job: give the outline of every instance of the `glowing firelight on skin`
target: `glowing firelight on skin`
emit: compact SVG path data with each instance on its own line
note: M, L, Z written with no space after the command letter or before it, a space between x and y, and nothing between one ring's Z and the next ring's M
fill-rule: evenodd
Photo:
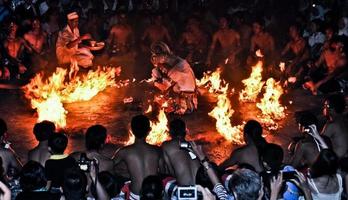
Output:
M71 78L69 82L65 82L65 80L69 75L66 69L57 68L55 73L45 81L43 81L44 74L42 73L37 74L30 82L30 83L23 87L26 98L30 100L32 108L37 110L38 116L38 121L48 120L54 122L58 128L64 128L66 125L66 117L67 111L63 108L63 103L69 103L81 101L87 101L91 99L101 91L105 90L108 87L116 86L115 77L120 75L121 67L115 68L102 67L94 71L89 71L86 75L79 77L76 76ZM121 85L124 85L123 81Z
M261 123L263 123L267 128L271 130L275 130L279 128L277 121L282 119L286 117L285 113L286 107L282 106L279 100L282 95L284 92L282 87L281 86L280 82L276 82L273 78L269 78L266 82L265 88L265 92L262 99L256 105L261 111L262 112L262 116L260 117Z
M220 78L221 72L221 68L219 68L213 72L208 72L204 74L204 76L201 80L197 80L196 82L198 86L203 86L207 88L210 93L217 95L217 104L212 111L207 114L216 119L216 129L226 140L236 144L243 144L242 131L243 126L241 125L236 126L232 126L230 119L233 115L234 111L231 106L231 103L228 97L228 93L229 85L225 83L225 81Z
M256 102L256 100L263 87L264 83L262 80L262 73L263 69L262 65L263 65L262 61L259 61L256 65L252 67L252 73L251 71L250 77L242 81L245 87L240 93L239 96L239 100L242 102Z
M170 139L168 125L168 120L165 113L163 109L161 109L159 113L156 121L152 121L150 122L151 130L149 134L146 138L146 142L150 144L159 146L164 142ZM125 142L125 145L129 145L133 144L135 140L135 136L133 135L131 131L130 130L129 137L129 138L127 142Z

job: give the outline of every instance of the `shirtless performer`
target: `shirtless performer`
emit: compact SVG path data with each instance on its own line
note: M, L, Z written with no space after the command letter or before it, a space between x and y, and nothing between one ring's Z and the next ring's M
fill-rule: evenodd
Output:
M133 48L134 44L134 40L133 31L131 27L127 22L127 18L125 13L120 13L118 16L118 23L111 28L108 39L107 40L107 47L108 53L112 61L112 57L117 55L118 56L131 56L127 59L131 59L134 58L135 54L132 48Z
M292 54L288 57L290 57L291 63L286 69L285 73L286 73L287 77L294 76L299 76L300 74L303 70L301 67L303 67L305 61L309 59L309 52L305 39L300 35L300 31L298 27L293 25L294 26L290 26L289 30L289 34L291 39L287 44L281 53L282 57L287 55L288 53Z
M171 136L171 140L163 143L162 146L165 161L171 175L176 178L179 186L191 185L195 185L196 181L196 175L200 165L198 159L192 160L187 150L180 148L180 142L186 142L185 138L187 131L186 127L185 122L180 119L175 119L170 123L169 128L169 132Z
M88 40L92 37L88 34L81 36L80 35L78 27L78 20L79 16L76 12L72 12L67 15L68 23L64 29L59 32L58 38L56 44L56 54L59 64L73 64L73 67L77 70L78 66L81 66L85 68L89 67L93 65L93 60L94 56L93 55L88 48L83 47L79 47L79 44L84 40Z
M207 60L207 64L210 65L212 64L212 57L218 45L220 48L220 50L218 54L219 59L218 60L218 64L230 64L235 66L239 64L239 62L236 57L236 56L240 51L241 50L240 43L240 36L238 32L230 28L227 19L224 17L220 18L219 23L220 28L213 36L212 43L210 47Z
M190 113L197 109L197 98L195 78L194 72L187 61L173 54L167 45L163 42L159 42L152 45L151 50L152 54L151 61L155 67L152 71L152 78L154 81L154 86L163 92L168 93L172 92L172 94L175 100L174 102L170 103L168 112L174 112L177 114L181 114Z
M139 115L132 118L131 125L131 130L135 137L135 141L134 144L127 146L123 148L115 155L114 160L116 166L122 162L126 164L129 172L131 181L130 188L131 192L130 199L140 199L139 196L143 180L148 176L153 175L157 175L159 172L163 162L161 149L155 146L146 143L146 137L151 130L150 123L149 119L143 115Z
M42 121L42 122L35 124L33 131L36 139L39 143L35 148L31 149L28 153L28 160L32 160L38 162L43 166L44 166L46 161L50 158L51 154L48 149L48 139L55 131L55 127L54 123L47 121Z
M319 75L313 76L312 74L311 80L302 85L306 88L310 89L313 94L316 95L318 90L324 93L334 92L341 89L339 85L335 79L339 79L342 76L346 75L347 71L346 67L347 63L347 58L344 52L344 44L337 38L333 38L330 44L330 48L324 51L321 55L318 61L312 66L310 70L313 71L317 70L324 65L326 72Z
M172 40L169 33L167 28L163 25L163 20L162 16L158 15L156 16L154 16L152 20L153 21L151 25L146 28L141 39L145 48L148 52L151 45L152 44L160 41L164 41L168 43L169 45L172 44Z
M4 170L4 174L8 174L7 173L10 168L13 168L19 172L22 166L21 162L17 159L15 154L12 149L6 146L6 141L3 139L6 137L7 131L7 126L4 120L0 118L0 139L1 143L0 150L0 157L2 158L2 162L3 166L2 166ZM5 145L4 143L5 141Z
M208 39L206 34L201 30L200 25L198 21L194 19L190 19L187 24L186 29L186 31L182 34L178 44L180 49L183 53L185 55L185 59L191 64L195 62L201 62L205 55L207 49L208 43Z
M257 50L261 50L262 55L264 55L265 65L268 66L272 63L273 58L275 51L275 43L273 38L269 33L264 31L264 27L262 22L256 21L252 24L253 31L253 35L251 39L250 54L249 58L248 59L248 65L252 65L255 60L255 53Z
M332 143L333 149L337 156L341 159L344 157L348 156L348 143L347 145L348 137L348 121L344 113L346 106L345 99L343 95L333 95L328 97L324 103L324 107L323 112L324 115L328 120L321 133L321 134L329 137Z
M34 63L34 64L39 66L40 67L44 67L48 62L44 60L45 48L44 50L47 40L47 35L41 28L41 24L40 20L36 18L32 22L32 28L29 32L24 35L24 38L28 45L31 47L33 55L32 58L32 63L36 61L38 61L38 63Z
M23 74L27 71L27 67L23 65L22 61L20 59L21 54L25 47L30 53L31 49L26 43L23 39L17 36L17 32L18 26L15 22L11 22L9 26L9 33L5 41L4 42L4 46L5 52L7 55L5 59L8 61L5 64L5 65L9 72L11 77L17 76L18 79L20 77L17 75ZM6 68L5 71L7 71Z

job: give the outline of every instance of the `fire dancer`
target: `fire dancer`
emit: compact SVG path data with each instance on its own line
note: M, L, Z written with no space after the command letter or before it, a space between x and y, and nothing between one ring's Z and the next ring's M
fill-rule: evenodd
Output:
M59 32L58 38L56 44L56 53L59 64L68 64L73 63L83 67L88 67L92 66L94 57L88 48L83 47L79 47L79 45L82 41L91 39L91 36L88 34L81 36L80 35L78 27L78 21L79 17L76 12L72 12L67 15L68 23L64 29Z
M169 93L171 92L173 97L174 97L175 101L169 105L169 110L179 114L191 113L196 109L198 104L197 99L195 77L194 73L192 69L187 61L173 54L172 52L166 44L162 42L152 44L151 49L152 54L151 61L155 67L152 71L152 79L156 81L154 81L154 86L161 90L162 92L166 92L171 96Z

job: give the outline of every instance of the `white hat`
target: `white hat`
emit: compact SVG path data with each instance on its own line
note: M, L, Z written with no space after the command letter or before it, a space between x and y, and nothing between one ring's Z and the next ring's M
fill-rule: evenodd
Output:
M73 13L69 13L67 16L68 20L71 20L79 18L78 14L76 13L78 12L71 12Z

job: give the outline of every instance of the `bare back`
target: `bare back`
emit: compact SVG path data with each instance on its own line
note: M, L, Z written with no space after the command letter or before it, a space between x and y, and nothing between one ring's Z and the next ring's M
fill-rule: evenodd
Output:
M142 182L147 176L152 175L157 175L159 171L159 165L161 157L161 153L159 148L155 146L150 145L144 142L137 142L132 145L126 147L122 149L116 154L115 159L115 163L116 165L121 162L125 162L131 179L131 191L136 194L140 193Z
M259 158L259 154L257 148L253 145L246 145L248 146L244 146L237 149L232 152L230 157L221 164L222 169L223 168L226 168L230 166L241 164L248 164L254 167L257 172L261 172L262 170L262 166L260 165Z
M334 152L336 153L339 158L341 158L347 155L348 147L348 120L346 119L342 116L342 117L336 119L334 122L328 123L325 126L322 133L323 134L329 137L331 140Z
M162 146L164 157L166 164L169 169L170 173L175 177L179 185L194 185L195 183L195 178L200 164L198 160L192 160L186 150L180 149L179 144L179 140L172 140L168 142L165 142Z
M0 149L0 156L2 160L4 172L6 175L8 171L8 169L12 167L17 169L20 170L21 166L21 164L16 158L14 154L14 153L7 149L1 148Z
M32 160L38 162L43 166L45 166L45 162L48 160L51 155L48 150L48 146L38 146L28 152L28 160Z

